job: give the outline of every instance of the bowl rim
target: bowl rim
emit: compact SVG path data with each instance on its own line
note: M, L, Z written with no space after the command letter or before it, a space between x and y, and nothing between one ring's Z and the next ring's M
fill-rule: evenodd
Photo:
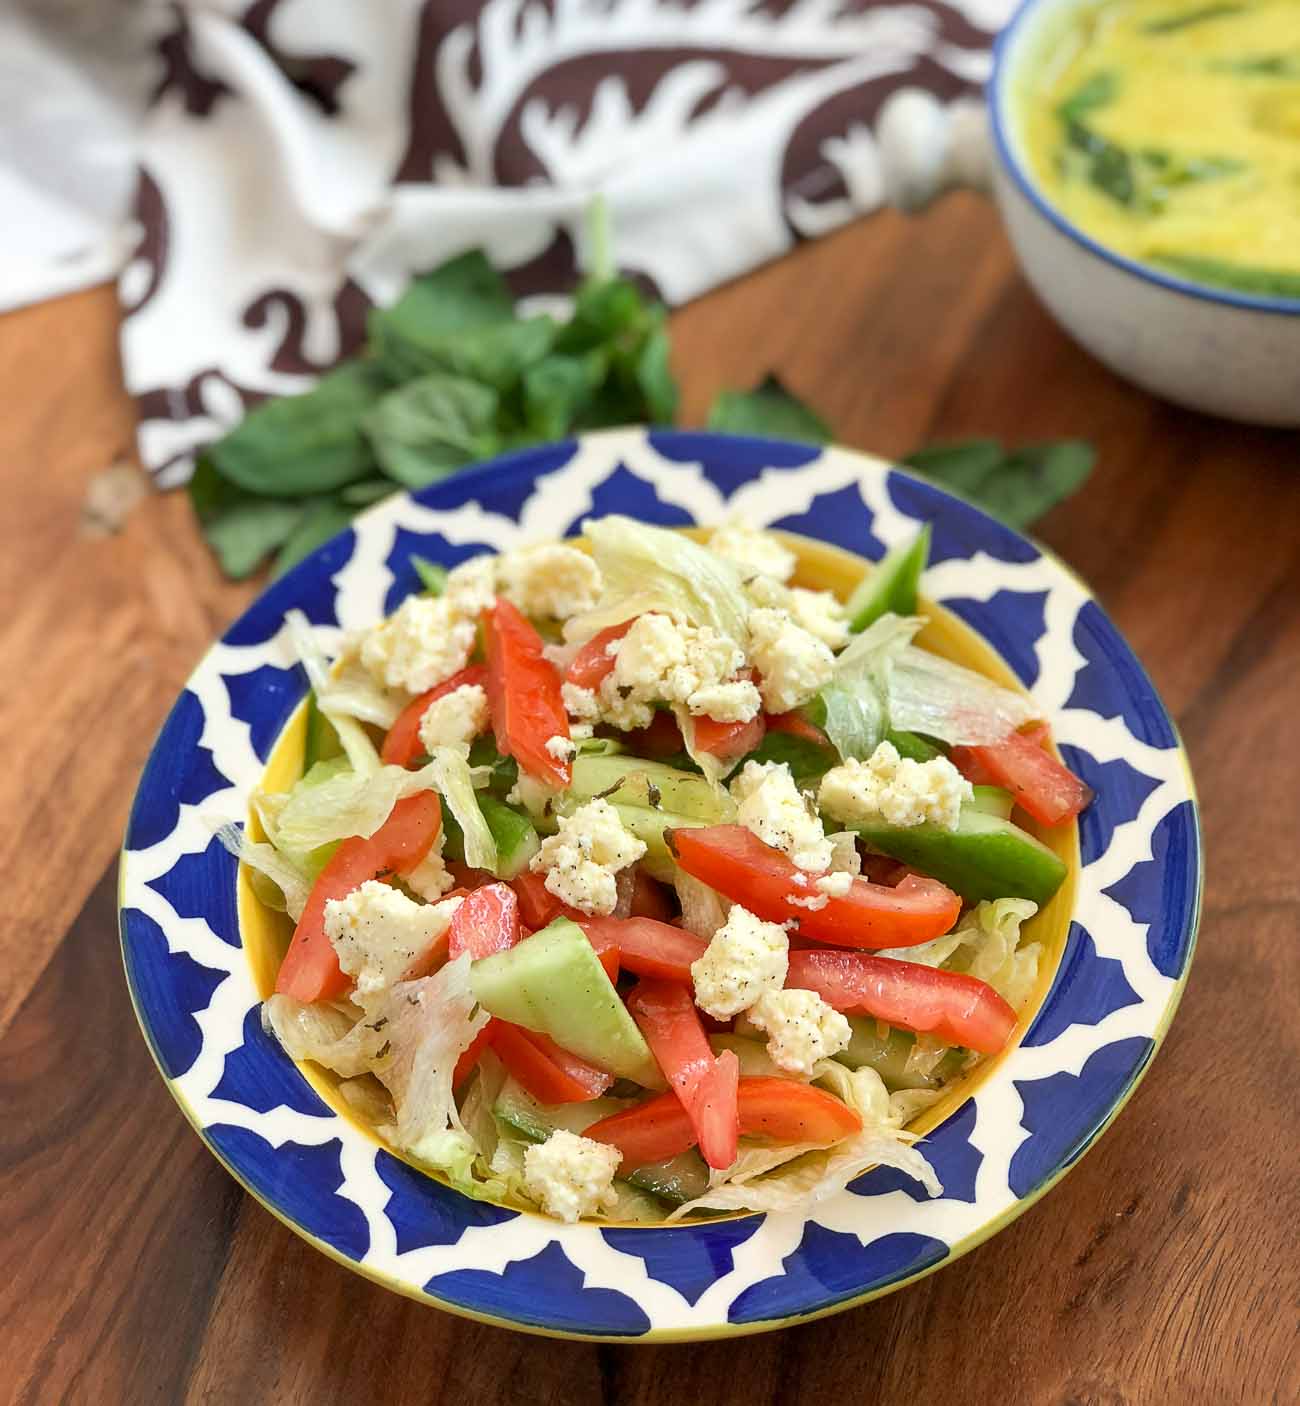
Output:
M1145 1032L1148 1048L1073 1146L1040 1182L947 1244L946 1252L933 1262L814 1307L779 1310L770 1317L662 1326L630 1334L533 1321L461 1302L426 1285L413 1284L384 1267L369 1264L330 1243L256 1185L210 1135L210 1127L165 1066L131 961L127 959L129 890L143 882L127 873L130 856L142 852L130 844L141 794L135 797L121 854L118 883L118 922L128 993L144 1040L166 1087L209 1151L254 1199L301 1238L339 1264L388 1289L460 1317L531 1334L571 1340L655 1344L747 1336L821 1318L868 1303L931 1274L973 1250L1018 1218L1070 1172L1115 1120L1149 1070L1179 1006L1197 949L1204 885L1204 843L1195 784L1182 738L1144 669L1085 583L1049 549L1022 532L1001 526L1075 584L1128 655L1137 681L1147 689L1171 735L1167 751L1177 764L1191 820L1194 849L1194 888L1183 926L1185 954L1154 1025ZM964 512L993 523L982 509L958 495L926 483L893 463L856 449L796 445L790 441L696 430L653 430L628 426L502 455L456 477L462 493L507 468L522 467L536 456L562 448L571 451L593 441L615 443L634 434L654 449L659 441L695 460L702 442L736 445L750 453L806 451L809 461L831 456L872 463L893 477L956 502ZM147 774L162 758L171 721L217 648L272 595L287 593L293 579L332 573L331 550L352 533L348 528L258 595L204 655L167 715L142 770ZM397 494L425 507L425 495ZM1026 1036L1042 1013L1040 1007L1028 1024ZM777 458L767 462L796 469ZM365 514L379 514L380 504Z
M1300 317L1300 298L1265 297L1215 287L1178 277L1123 255L1087 234L1044 195L1020 158L1010 132L1012 123L1008 90L1017 68L1016 47L1031 16L1048 5L1081 8L1092 0L1023 0L994 40L992 69L986 88L991 134L999 164L1031 207L1053 227L1091 255L1135 277L1167 291L1204 302L1285 317Z

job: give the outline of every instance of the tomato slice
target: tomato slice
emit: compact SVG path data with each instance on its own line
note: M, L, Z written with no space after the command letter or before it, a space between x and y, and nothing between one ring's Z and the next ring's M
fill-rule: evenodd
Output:
M423 750L419 737L419 728L425 712L431 703L463 686L470 685L486 686L487 670L482 664L472 664L419 696L407 705L387 733L381 751L382 763L405 767Z
M861 1117L837 1098L813 1086L778 1077L740 1077L736 1086L739 1133L764 1135L777 1143L807 1142L828 1145L861 1131ZM669 1091L590 1126L584 1136L618 1147L629 1169L671 1158L695 1145L695 1133L688 1115L674 1091Z
M631 730L622 736L630 755L652 760L675 756L684 750L685 742L672 712L660 710L654 713L651 723L644 728Z
M522 936L519 914L519 901L514 891L505 883L492 883L476 889L465 898L453 914L448 933L448 954L453 959L467 951L474 960L513 947Z
M760 745L765 734L764 716L760 713L747 722L720 722L706 716L693 717L695 751L705 753L725 761L732 761L752 751Z
M665 837L680 867L765 920L784 923L794 920L800 936L849 947L876 948L916 945L947 932L959 916L961 904L957 895L936 880L909 873L896 887L884 887L856 877L845 896L820 895L808 874L798 869L786 855L766 844L742 826L728 825L694 829L665 830ZM794 900L825 898L825 905L811 909Z
M625 919L580 915L576 920L599 954L611 946L617 950L622 967L639 975L690 984L690 965L702 956L708 945L706 941L676 926L650 918L630 917Z
M911 962L872 956L862 952L791 951L786 986L814 991L839 1011L866 1014L906 1030L933 1035L946 1042L983 1053L995 1053L1004 1047L1018 1018L1015 1011L991 986L971 976Z
M587 915L565 904L546 888L543 875L526 870L510 881L510 886L518 897L520 918L528 928L535 931L546 926L558 916L567 916L576 921L586 921Z
M648 918L667 923L676 911L663 884L650 877L639 865L634 869L630 916Z
M659 1066L687 1112L703 1157L712 1168L726 1169L736 1160L739 1119L737 1101L738 1060L732 1050L715 1059L688 987L678 982L646 977L628 997L627 1005Z
M613 1076L592 1066L559 1046L548 1037L495 1018L491 1023L491 1044L508 1071L528 1093L543 1103L552 1104L588 1101L602 1095L613 1083Z
M1010 792L1018 805L1036 820L1047 826L1060 825L1078 815L1093 799L1093 790L1045 749L1047 729L1040 725L1028 731L1013 733L999 743L975 747L952 748L952 761L972 783L997 785Z
M547 743L557 736L569 738L568 716L561 697L561 676L543 654L543 643L537 631L510 601L502 596L484 616L484 634L488 676L487 687L497 747L503 755L513 756L528 775L557 788L567 788L571 780L571 765L547 751Z
M777 714L767 714L764 720L768 731L784 733L822 747L829 746L829 742L824 732L809 721L798 710Z
M351 985L324 930L325 905L329 900L344 898L364 882L389 872L407 873L423 859L437 839L441 829L441 808L437 794L425 791L398 801L384 824L369 837L353 837L343 841L316 879L277 975L276 991L307 1003L339 995Z
M607 646L620 640L628 633L635 621L634 617L599 631L580 648L570 663L565 675L565 681L589 690L595 691L614 667L615 659L607 651Z
M453 1089L458 1089L476 1065L483 1050L491 1041L497 1018L493 1017L480 1029L458 1059L453 1074Z

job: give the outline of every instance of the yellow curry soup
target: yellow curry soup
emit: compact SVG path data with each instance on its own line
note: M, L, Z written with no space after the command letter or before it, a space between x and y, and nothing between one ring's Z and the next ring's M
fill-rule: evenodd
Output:
M1105 0L1066 8L1021 67L1016 90L1016 115L1031 171L1044 193L1074 224L1117 253L1191 280L1267 297L1300 298L1300 0Z

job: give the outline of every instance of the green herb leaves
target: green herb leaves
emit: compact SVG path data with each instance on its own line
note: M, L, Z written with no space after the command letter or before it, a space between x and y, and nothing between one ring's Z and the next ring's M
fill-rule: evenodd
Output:
M1095 464L1095 450L1083 441L1067 440L1008 451L995 439L975 439L966 442L920 450L902 461L925 477L953 491L1013 527L1023 529L1080 488Z
M390 478L411 489L419 489L476 460L491 457L501 446L497 426L501 397L492 386L460 376L435 371L420 377L385 396L364 418L363 425L381 467Z
M822 443L831 440L830 428L811 410L793 397L775 376L769 376L758 388L748 392L722 391L715 401L708 418L708 428L738 434L794 439L814 443Z

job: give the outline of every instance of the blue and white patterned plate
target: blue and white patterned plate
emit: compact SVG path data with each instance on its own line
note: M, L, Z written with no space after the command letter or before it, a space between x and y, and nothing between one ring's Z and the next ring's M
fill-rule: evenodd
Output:
M393 1289L470 1317L549 1334L662 1341L758 1331L863 1302L941 1266L1005 1225L1065 1172L1110 1122L1146 1068L1175 1008L1193 952L1201 886L1201 847L1192 781L1174 727L1134 655L1076 577L1035 545L968 505L877 460L851 452L699 433L620 430L516 454L419 494L382 503L266 592L204 658L167 720L146 767L130 818L121 867L121 932L127 975L142 1026L170 1089L207 1144L255 1197L321 1250ZM879 1168L809 1213L767 1214L671 1228L572 1226L471 1201L406 1165L329 1107L259 1025L258 993L239 933L235 863L212 837L210 815L242 816L277 737L306 692L282 620L295 605L320 627L370 626L413 588L412 552L452 565L473 553L576 532L583 518L611 511L665 524L713 523L733 512L877 559L928 519L935 529L926 593L966 620L1003 655L1047 713L1066 761L1098 791L1080 826L1081 864L1068 940L1050 992L1021 1043L922 1144L946 1188L935 1201L901 1173Z

